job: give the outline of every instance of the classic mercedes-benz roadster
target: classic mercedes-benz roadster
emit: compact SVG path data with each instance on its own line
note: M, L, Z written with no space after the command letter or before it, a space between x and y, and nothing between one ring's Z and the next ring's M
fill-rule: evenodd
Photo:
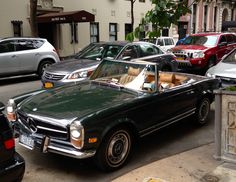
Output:
M207 122L210 109L210 105L214 98L213 90L218 88L219 84L219 80L201 76L171 72L160 72L158 68L158 64L140 61L118 61L104 60L96 69L88 80L76 84L68 85L48 90L41 90L15 97L9 100L7 110L9 119L13 124L16 136L19 136L19 143L30 149L38 148L43 152L50 152L80 159L83 158L94 157L96 164L102 169L108 171L114 170L121 167L128 159L136 139L145 136L166 126L179 121L187 117L192 116L197 124L202 125Z

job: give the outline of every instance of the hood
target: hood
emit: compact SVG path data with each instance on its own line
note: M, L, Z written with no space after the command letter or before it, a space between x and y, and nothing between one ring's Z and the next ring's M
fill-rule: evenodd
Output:
M210 69L208 72L217 76L223 77L236 78L236 64L225 63L223 62L219 62L217 65L211 68Z
M19 109L31 116L34 117L48 118L45 120L54 120L57 124L66 126L68 124L73 120L77 118L81 118L97 112L102 110L106 108L110 108L115 106L129 101L137 97L137 94L128 92L121 89L104 86L100 86L96 84L92 83L88 81L81 84L74 85L65 87L60 87L40 93L26 100L21 104Z
M48 72L57 73L57 72L66 74L69 73L70 73L79 69L88 68L99 64L100 62L100 61L85 59L72 59L68 60L62 61L58 63L56 63L46 68L45 71Z
M203 51L210 48L207 47L202 45L177 45L179 46L175 46L175 47L171 49L174 51L189 50L203 50Z

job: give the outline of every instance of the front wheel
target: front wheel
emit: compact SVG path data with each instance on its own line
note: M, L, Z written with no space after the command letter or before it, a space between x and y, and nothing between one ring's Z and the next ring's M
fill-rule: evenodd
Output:
M121 167L127 160L130 154L132 143L132 138L129 131L128 130L124 128L119 128L121 129L112 130L106 137L104 141L102 141L101 145L98 150L95 157L96 163L99 168L105 171L112 171L117 169Z
M46 67L51 66L49 65L53 64L53 62L49 60L44 60L46 61L41 62L38 68L38 73L37 73L40 78L41 78Z
M205 98L201 100L197 107L197 109L194 117L196 124L200 125L201 126L205 124L206 124L207 121L209 116L210 110L210 100L207 98Z

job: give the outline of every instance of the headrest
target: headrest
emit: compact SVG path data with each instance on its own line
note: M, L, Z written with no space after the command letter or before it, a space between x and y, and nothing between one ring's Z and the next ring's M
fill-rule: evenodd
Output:
M132 76L136 76L139 75L140 71L140 69L138 68L129 67L128 71L128 75Z
M175 79L175 75L171 73L160 73L159 76L159 80L162 82L174 83L176 78Z
M146 73L145 80L145 82L150 83L154 81L155 81L155 75L152 73Z

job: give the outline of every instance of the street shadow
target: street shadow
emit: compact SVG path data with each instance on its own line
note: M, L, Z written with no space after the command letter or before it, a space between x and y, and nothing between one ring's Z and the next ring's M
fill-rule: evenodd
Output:
M0 78L0 86L7 85L8 85L24 82L29 82L39 80L41 79L36 75L21 75L23 76L9 77Z
M52 171L60 176L60 175L64 175L68 176L68 181L71 177L76 180L85 182L90 181L99 181L103 182L110 181L131 171L135 169L167 157L207 144L214 142L214 111L211 110L209 122L205 125L201 127L198 127L191 122L192 118L188 118L182 121L172 125L150 135L140 139L131 158L125 166L119 170L110 173L106 173L99 170L95 165L93 159L88 159L80 160L67 157L55 154L43 154L37 151L33 156L35 157L28 157L29 155L25 156L26 162L29 161L39 167L37 170ZM58 176L58 181L60 178Z

